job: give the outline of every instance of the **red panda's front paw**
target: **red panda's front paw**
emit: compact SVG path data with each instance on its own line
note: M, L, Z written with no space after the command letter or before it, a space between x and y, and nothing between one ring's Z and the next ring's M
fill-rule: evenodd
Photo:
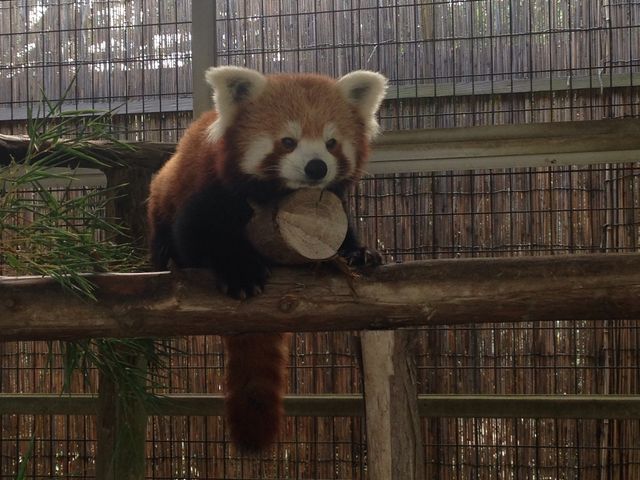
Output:
M252 262L246 262L242 265L235 265L234 268L230 268L223 272L218 272L218 288L225 294L233 298L242 300L262 293L267 280L271 272L267 265L261 261L256 260Z
M383 262L382 256L375 250L365 247L359 247L348 252L343 252L342 255L349 265L359 267L375 267L381 265Z

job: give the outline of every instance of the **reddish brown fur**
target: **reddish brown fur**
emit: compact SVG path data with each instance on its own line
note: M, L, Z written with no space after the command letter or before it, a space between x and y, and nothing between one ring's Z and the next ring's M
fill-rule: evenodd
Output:
M214 144L207 137L209 127L218 116L213 110L204 114L191 125L179 143L176 152L153 179L148 207L151 238L158 223L171 223L177 212L192 192L200 191L211 180L234 181L241 173L238 161L254 136L261 134L270 134L277 139L287 121L294 120L301 124L303 137L321 137L326 123L333 122L342 137L353 141L356 152L356 165L350 170L341 146L337 144L334 154L338 159L340 175L346 176L343 183L350 183L358 177L369 153L365 122L354 107L345 100L335 86L335 80L315 75L271 75L265 90L256 101L248 101L221 139ZM233 441L247 451L259 451L275 440L283 415L282 396L285 388L286 334L248 334L225 338L228 359L226 408ZM277 162L283 152L275 150L266 163Z
M293 119L301 123L303 137L321 137L324 124L332 121L341 135L354 140L356 151L356 165L349 181L355 181L361 173L369 152L368 140L365 135L365 123L354 107L345 100L335 86L335 80L317 75L282 75L268 76L269 81L265 90L256 101L249 101L239 114L222 139L213 145L207 138L207 130L217 117L216 112L212 110L199 117L187 130L178 145L176 152L153 179L150 189L149 206L149 225L153 228L157 220L171 221L179 207L187 198L189 192L199 191L205 183L213 178L231 179L240 174L238 160L256 135L267 133L277 138L286 122ZM345 169L345 160L339 149L338 156L341 172Z
M289 334L243 334L224 338L227 353L226 374L226 415L231 427L231 436L234 443L243 450L249 452L257 452L271 445L276 439L284 413L282 398L285 390L285 369Z
M154 235L153 229L158 221L172 221L178 209L188 197L188 192L198 191L220 168L219 163L223 161L219 151L219 146L212 144L206 140L206 129L217 117L216 112L212 110L204 114L191 124L178 144L175 153L154 177L150 186L150 193L148 205L149 225L152 230L150 236Z

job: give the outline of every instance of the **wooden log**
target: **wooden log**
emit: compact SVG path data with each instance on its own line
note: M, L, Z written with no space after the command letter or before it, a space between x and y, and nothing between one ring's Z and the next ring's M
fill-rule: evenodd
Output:
M96 337L138 337L278 331L312 331L386 329L423 325L582 319L587 320L640 318L640 254L597 254L516 258L436 260L382 266L353 280L344 274L304 267L276 269L263 294L245 301L233 300L215 291L213 278L207 271L186 271L179 273L103 274L87 276L97 287L97 303L83 300L63 291L53 279L33 277L0 277L0 337L6 339L62 339Z
M423 480L425 475L422 437L418 409L416 383L416 370L412 342L413 333L409 331L364 331L361 336L364 383L365 413L368 451L368 471L370 480Z
M247 228L248 237L256 249L266 257L279 264L285 265L298 264L326 260L334 256L346 236L348 221L341 200L331 192L308 188L295 191L280 201L265 206L253 205L255 213Z

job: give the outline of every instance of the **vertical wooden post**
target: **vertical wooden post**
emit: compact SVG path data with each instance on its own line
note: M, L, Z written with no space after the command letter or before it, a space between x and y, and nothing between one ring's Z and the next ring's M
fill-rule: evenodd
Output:
M146 476L146 449L147 415L143 404L139 400L125 399L121 398L117 386L109 377L101 373L99 380L98 414L96 419L97 433L96 480L144 480Z
M365 408L368 450L368 471L370 480L423 480L425 475L423 446L418 409L416 383L416 371L412 345L412 331L362 331L361 338L364 379Z
M99 380L99 408L96 421L97 429L97 441L96 480L144 480L146 473L146 449L147 415L144 404L140 400L123 397L117 386L109 376L101 372ZM107 216L128 229L123 237L114 241L132 241L134 245L142 249L146 247L146 200L152 173L150 169L138 167L119 167L106 170L107 187L118 189L110 191L113 196L107 207ZM142 370L146 369L146 360L139 356L129 356L129 361L136 363L138 368ZM126 357L128 352L123 350L121 353Z
M211 108L211 96L210 87L204 82L204 73L206 69L217 64L216 10L216 2L212 0L192 0L192 64L193 104L193 117L196 118L201 114Z

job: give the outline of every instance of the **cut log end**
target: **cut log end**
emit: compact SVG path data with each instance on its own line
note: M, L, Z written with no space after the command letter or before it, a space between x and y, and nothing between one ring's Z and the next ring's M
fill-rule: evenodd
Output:
M258 206L254 205L254 216L247 227L247 234L254 247L263 255L278 264L296 264L327 260L336 254L347 233L348 221L341 200L332 192L309 188L297 190L280 201L272 204Z

